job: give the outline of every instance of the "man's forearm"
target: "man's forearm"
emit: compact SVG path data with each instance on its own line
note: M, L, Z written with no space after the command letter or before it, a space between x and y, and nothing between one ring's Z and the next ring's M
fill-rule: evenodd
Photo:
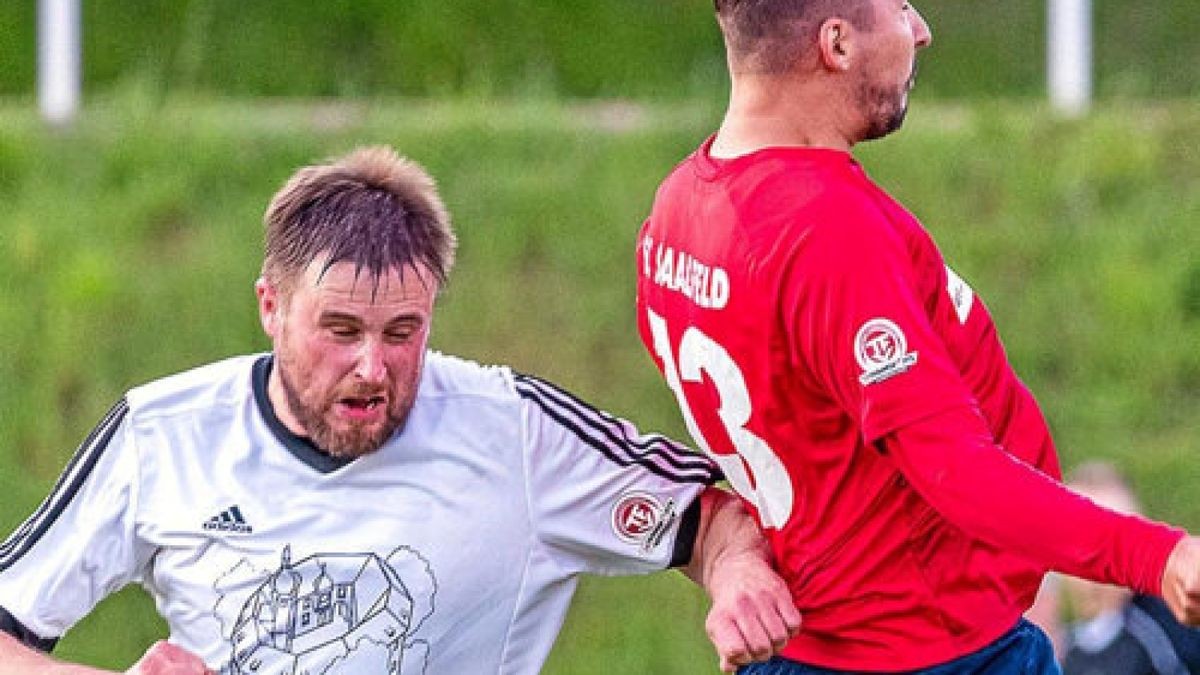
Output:
M697 584L707 589L723 562L737 556L747 556L751 559L758 559L768 566L772 565L772 557L769 547L754 521L736 496L717 488L710 488L701 494L701 517L690 562L682 571Z
M738 499L725 491L710 488L701 495L701 517L690 562L682 571L706 590L712 600L712 607L706 620L706 631L719 656L721 671L732 672L739 666L768 659L780 650L800 628L800 616L793 603L788 587L772 566L770 549L757 526Z
M6 633L0 631L0 675L97 675L111 672L63 662L25 645Z
M103 670L59 661L42 652L27 646L4 631L0 631L0 675L116 675L117 671ZM215 675L199 657L182 648L164 641L159 641L152 645L138 662L126 671L124 675Z

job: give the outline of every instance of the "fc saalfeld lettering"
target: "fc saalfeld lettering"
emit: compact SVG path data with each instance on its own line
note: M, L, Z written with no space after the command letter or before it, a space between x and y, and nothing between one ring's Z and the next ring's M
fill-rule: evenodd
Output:
M652 238L644 237L641 248L643 265L642 272L659 286L680 293L702 308L722 309L727 306L730 295L730 283L728 273L723 268L705 264L684 250L677 251L661 243L656 244Z

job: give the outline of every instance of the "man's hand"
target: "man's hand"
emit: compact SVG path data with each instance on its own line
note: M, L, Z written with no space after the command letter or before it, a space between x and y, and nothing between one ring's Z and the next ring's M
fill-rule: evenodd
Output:
M182 648L164 641L159 641L152 645L138 662L126 672L126 675L215 675L200 658Z
M721 490L711 488L702 494L702 519L691 562L683 572L706 589L712 600L712 606L706 621L706 631L718 654L720 670L733 673L737 667L773 657L800 630L801 618L785 583L772 567L770 551L753 521L737 498Z
M1163 574L1162 591L1163 598L1178 619L1183 623L1190 626L1200 626L1200 538L1186 535L1175 547L1169 557Z
M757 661L765 661L777 654L800 629L801 619L786 585L762 557L754 554L733 554L717 562L706 585L713 602L705 624L707 634L717 651L720 669L730 674L738 667Z

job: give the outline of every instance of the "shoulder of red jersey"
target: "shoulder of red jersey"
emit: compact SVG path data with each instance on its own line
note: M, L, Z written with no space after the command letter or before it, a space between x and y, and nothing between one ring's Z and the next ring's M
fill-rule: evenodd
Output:
M869 256L871 250L893 250L904 241L884 207L867 191L851 183L827 183L820 185L804 185L802 181L778 180L775 185L758 185L753 193L746 196L746 208L742 209L742 233L751 249L789 256L803 252L825 257L832 256L843 259L860 255Z

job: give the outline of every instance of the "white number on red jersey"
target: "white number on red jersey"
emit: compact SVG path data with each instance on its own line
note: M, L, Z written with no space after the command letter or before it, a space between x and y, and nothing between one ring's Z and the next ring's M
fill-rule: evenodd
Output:
M793 493L790 479L781 460L764 440L745 428L751 417L752 407L748 388L741 370L725 348L695 327L689 327L681 338L677 368L665 320L648 307L647 312L655 350L663 363L664 378L677 399L685 424L696 443L720 465L733 488L756 507L764 527L779 528L789 519L793 505ZM700 430L683 390L682 381L700 383L706 371L716 387L719 399L718 414L739 456L716 454Z

